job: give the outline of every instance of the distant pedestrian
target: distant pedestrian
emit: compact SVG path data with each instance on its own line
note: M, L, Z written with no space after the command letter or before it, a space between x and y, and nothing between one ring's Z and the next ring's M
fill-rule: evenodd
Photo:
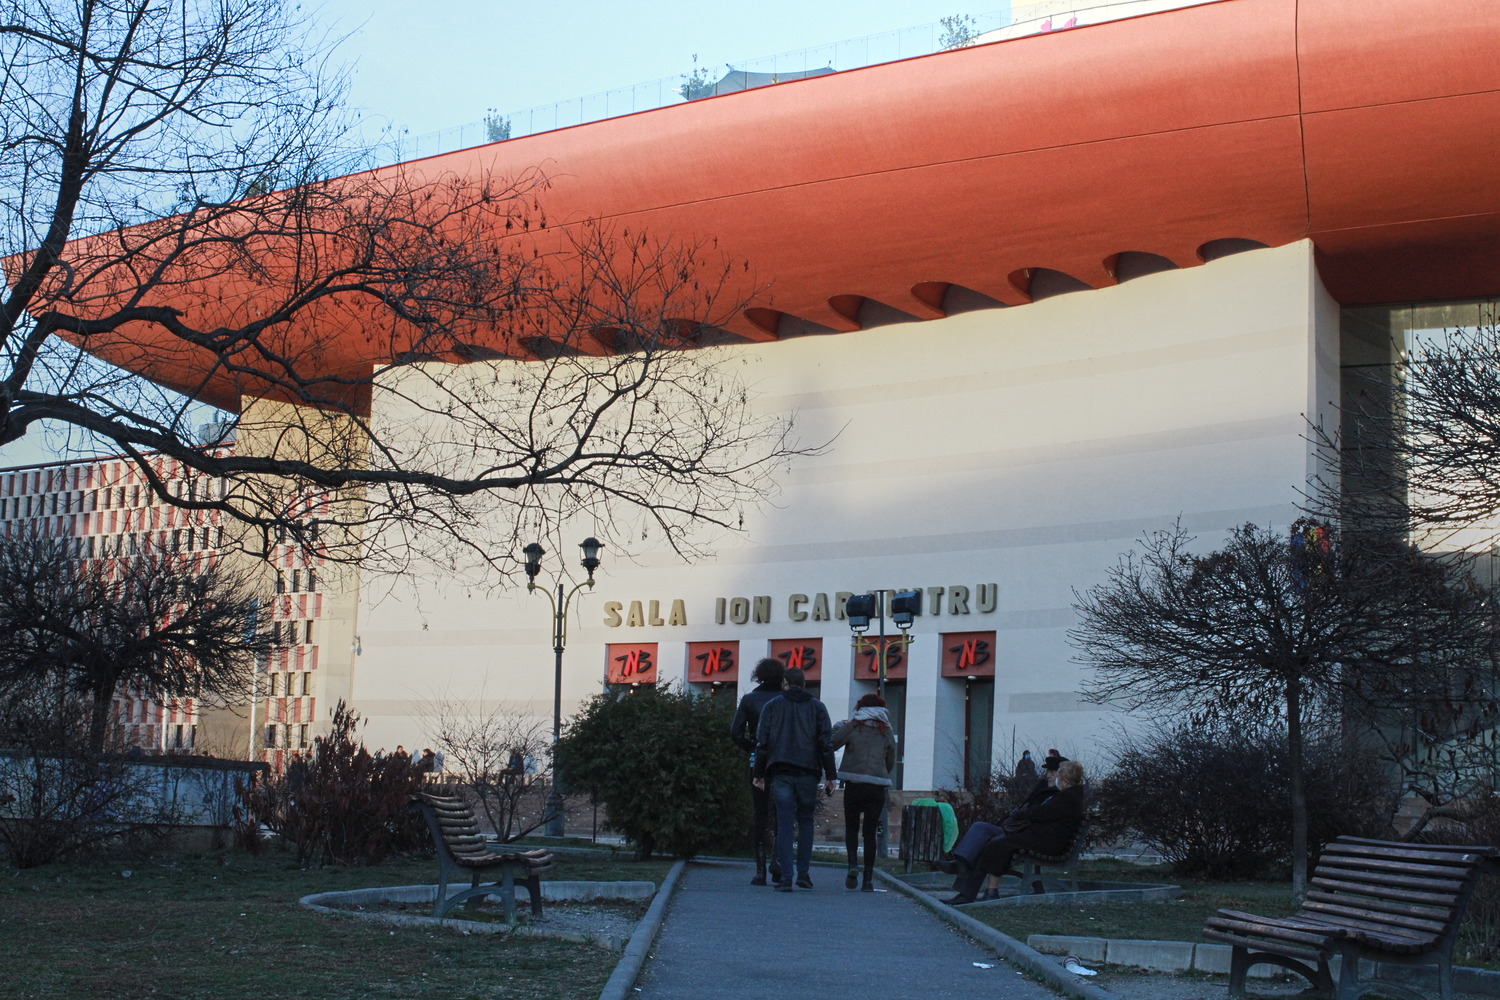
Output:
M757 869L750 884L766 886L768 859L770 863L771 882L780 882L781 868L775 859L769 857L773 844L768 791L754 784L756 737L763 708L768 702L781 696L785 667L778 659L764 658L757 663L752 676L758 685L741 698L730 727L730 738L749 753L752 806L751 840Z
M874 891L873 878L879 820L885 807L896 758L896 748L885 700L873 692L860 697L852 718L842 723L832 734L833 749L845 748L837 774L845 783L844 798L847 862L846 889L854 889L858 884L857 849L862 833L864 846L863 891Z
M1029 750L1023 750L1021 757L1015 765L1014 776L1019 781L1034 781L1038 775L1036 765L1030 754Z
M414 770L421 775L430 775L436 772L436 756L434 751L430 748L425 748L418 759L413 764Z
M812 889L810 874L814 812L820 775L824 776L824 794L832 795L836 772L831 741L831 723L826 707L806 691L803 671L793 668L785 671L782 695L765 704L758 726L754 786L769 790L777 821L777 851L781 877L776 886L779 891L792 892L792 844L795 820L797 886Z

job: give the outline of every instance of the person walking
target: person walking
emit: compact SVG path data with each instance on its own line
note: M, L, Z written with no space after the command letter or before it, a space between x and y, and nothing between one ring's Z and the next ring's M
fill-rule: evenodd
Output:
M858 885L857 848L862 833L864 846L864 859L862 891L874 892L874 869L879 819L885 807L896 757L896 748L885 700L872 692L860 698L852 718L842 723L833 733L832 748L845 750L836 775L845 782L844 799L847 861L846 888L853 890Z
M768 791L754 783L756 737L763 708L770 701L781 696L785 667L778 659L764 658L756 664L752 676L758 685L742 697L730 726L731 739L749 753L752 806L751 839L757 868L750 884L764 887L767 883L768 856L773 845ZM771 880L779 883L782 870L775 859L770 859Z
M1030 783L1035 781L1037 777L1037 768L1029 750L1023 750L1021 757L1017 762L1014 769L1014 777L1017 781Z
M806 691L803 671L796 668L785 670L782 695L764 705L758 726L754 786L769 790L770 800L776 811L778 860L781 871L776 890L792 892L793 840L794 821L797 844L796 861L796 886L813 889L810 873L814 811L820 775L824 776L824 794L832 795L836 771L831 741L831 721L825 705Z

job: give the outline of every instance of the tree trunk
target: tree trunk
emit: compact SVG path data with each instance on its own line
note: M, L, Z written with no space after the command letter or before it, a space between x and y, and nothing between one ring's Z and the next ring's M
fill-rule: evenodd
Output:
M1301 700L1300 679L1295 678L1287 683L1286 693L1289 783L1292 829L1292 891L1294 904L1300 904L1306 892L1308 857L1308 821L1306 797L1303 778L1303 736L1301 722Z
M88 748L91 753L97 755L104 751L109 719L109 714L113 699L113 688L106 689L96 686L92 693L92 700L88 741Z

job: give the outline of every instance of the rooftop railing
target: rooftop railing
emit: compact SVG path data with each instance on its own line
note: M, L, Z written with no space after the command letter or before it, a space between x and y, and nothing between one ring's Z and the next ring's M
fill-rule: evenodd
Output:
M1000 9L774 55L723 63L692 63L687 72L560 102L514 111L493 111L482 120L416 136L402 132L371 151L368 166L381 166L679 104L695 99L770 84L897 61L951 49L1207 3L1219 0L1037 0Z

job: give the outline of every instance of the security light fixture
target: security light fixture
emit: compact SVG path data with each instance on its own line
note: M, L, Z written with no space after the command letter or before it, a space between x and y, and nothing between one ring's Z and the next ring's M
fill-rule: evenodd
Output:
M890 616L893 623L900 629L904 631L912 627L915 617L921 613L921 595L919 591L911 590L896 593L892 598L890 605Z
M871 620L877 613L876 595L872 594L851 596L847 600L845 606L845 614L852 632L861 633L870 628Z

